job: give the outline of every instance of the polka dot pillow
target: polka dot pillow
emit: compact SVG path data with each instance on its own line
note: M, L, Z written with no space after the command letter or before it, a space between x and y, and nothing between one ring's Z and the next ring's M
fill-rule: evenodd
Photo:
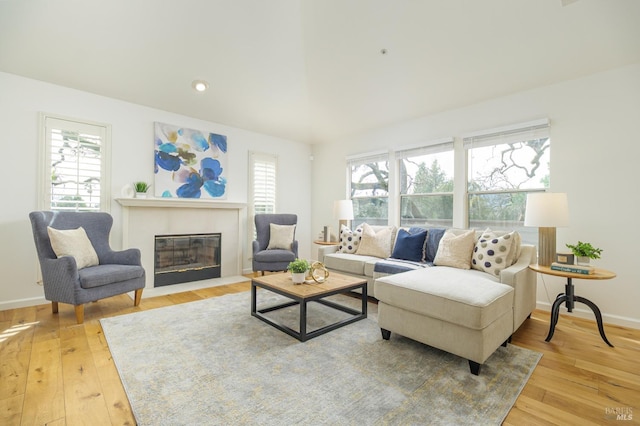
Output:
M342 225L340 230L339 247L338 252L345 253L355 254L359 246L361 240L362 234L362 226L358 227L353 231L344 225Z
M498 236L488 228L481 235L475 245L472 257L472 268L491 274L492 276L499 277L501 271L509 266L507 261L514 239L514 232Z

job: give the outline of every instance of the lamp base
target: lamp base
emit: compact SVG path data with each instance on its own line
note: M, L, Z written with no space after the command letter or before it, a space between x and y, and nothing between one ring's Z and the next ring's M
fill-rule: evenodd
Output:
M542 266L550 266L555 259L556 249L556 227L540 227L539 232L538 264Z
M347 227L348 225L347 226L348 221L346 220L339 220L338 233L339 235L342 227L342 225L343 225Z

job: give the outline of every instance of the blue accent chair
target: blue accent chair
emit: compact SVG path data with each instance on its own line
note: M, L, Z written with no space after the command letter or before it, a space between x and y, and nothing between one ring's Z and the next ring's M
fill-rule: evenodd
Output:
M84 321L84 304L128 292L135 291L134 306L139 306L145 282L145 271L141 264L141 254L139 249L133 248L121 251L114 251L110 248L109 237L113 222L112 215L102 212L84 212L37 211L29 213L37 253L41 269L45 298L52 302L52 313L58 313L58 303L66 303L74 306L77 323L81 325ZM70 256L57 257L51 245L47 227L63 230L74 229L83 227L98 256L99 265L78 269L75 258Z
M263 276L265 271L286 271L289 263L298 257L298 241L294 239L291 250L277 249L273 249L267 250L270 238L270 223L281 225L297 225L297 215L293 214L255 214L256 239L252 243L253 254L252 267L254 274L260 271Z

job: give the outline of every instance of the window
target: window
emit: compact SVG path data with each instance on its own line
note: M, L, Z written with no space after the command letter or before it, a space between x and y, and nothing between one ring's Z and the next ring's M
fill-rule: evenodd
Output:
M268 213L276 213L276 193L277 171L277 156L269 154L249 152L249 170L250 174L249 179L249 187L250 191L249 198L249 229L254 230L248 235L252 235L252 240L255 239L255 225L254 218L255 214Z
M452 227L453 223L454 156L453 139L439 144L395 151L398 162L400 205L400 226L408 226L417 225L433 227Z
M534 122L464 138L464 145L467 151L468 171L468 205L469 227L479 229L489 227L497 229L517 229L527 243L538 240L533 228L527 228L523 226L527 192L542 191L549 187L550 140L547 119Z
M359 223L365 222L371 225L386 225L388 221L389 170L387 152L382 152L360 156L347 157L349 180L349 187L350 197L353 201L354 215L354 220Z
M110 126L108 125L41 114L41 118L44 134L41 152L41 182L42 188L41 207L46 210L71 211L109 211L108 175L109 163L108 147L110 143Z

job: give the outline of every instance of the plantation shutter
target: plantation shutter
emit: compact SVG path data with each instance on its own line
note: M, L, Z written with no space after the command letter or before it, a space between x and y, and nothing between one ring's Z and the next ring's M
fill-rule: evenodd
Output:
M250 240L255 239L255 225L254 218L255 214L268 213L276 213L277 173L277 156L263 153L249 152L249 169L250 173L249 182L250 193L248 198L249 200L248 229L252 231L247 234L251 236Z
M106 141L109 134L108 126L46 116L44 120L45 141L43 170L44 178L43 188L45 209L60 211L108 211L109 198L105 191L107 170L106 161Z
M276 175L277 157L269 154L251 153L252 163L252 177L251 181L253 186L253 193L251 198L253 205L253 214L260 213L275 213L276 209Z

